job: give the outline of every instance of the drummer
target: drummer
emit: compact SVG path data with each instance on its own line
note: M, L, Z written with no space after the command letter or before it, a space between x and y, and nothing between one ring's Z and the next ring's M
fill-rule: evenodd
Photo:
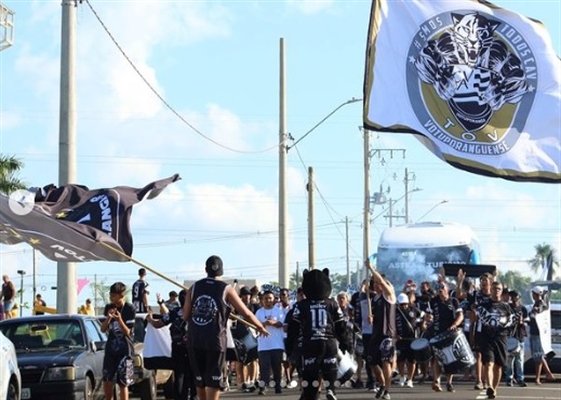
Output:
M438 295L430 300L430 310L426 317L427 321L432 323L428 329L431 336L435 336L448 330L454 331L460 327L464 318L463 311L457 298L450 297L448 284L442 279L438 285ZM432 362L433 370L433 379L432 388L436 393L444 391L440 385L441 367L437 359L433 358ZM447 381L446 388L448 392L456 392L452 383L453 378L453 374L447 374Z
M416 364L413 351L410 346L413 340L419 337L419 329L418 325L424 313L415 307L411 306L409 297L406 293L402 293L397 296L398 308L396 314L396 327L397 339L396 343L397 357L397 367L400 375L399 386L406 386L412 389L413 385L412 379L415 375ZM407 366L407 373L404 371Z
M247 393L254 392L257 388L256 384L259 372L259 367L257 358L247 359L246 362L238 361L235 362L236 378L237 382L243 393ZM252 303L251 299L252 297L252 291L246 286L242 286L239 292L239 296L246 307L255 314L259 308L259 304ZM238 323L235 330L238 332L234 334L238 339L248 334L252 334L249 327L246 326L241 323ZM243 315L239 317L243 319Z

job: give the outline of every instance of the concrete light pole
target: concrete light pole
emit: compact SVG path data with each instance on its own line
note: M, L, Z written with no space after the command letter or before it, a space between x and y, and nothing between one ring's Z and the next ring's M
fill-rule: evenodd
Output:
M76 182L76 99L75 78L76 16L77 0L62 0L61 46L60 93L59 128L59 185L64 185ZM77 309L77 295L76 264L72 262L61 262L57 263L57 309L58 313L75 313Z
M19 314L20 318L22 316L23 304L23 287L24 275L27 273L23 270L17 270L17 272L20 276L21 277L20 284L20 299L19 310Z

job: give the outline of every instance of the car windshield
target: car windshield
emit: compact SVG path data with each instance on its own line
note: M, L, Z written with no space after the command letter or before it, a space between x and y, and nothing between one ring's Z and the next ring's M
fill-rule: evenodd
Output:
M65 319L65 320L31 321L12 321L8 324L3 324L0 328L4 334L12 341L16 349L22 349L31 350L36 349L84 346L84 342L82 329L78 321L74 321Z

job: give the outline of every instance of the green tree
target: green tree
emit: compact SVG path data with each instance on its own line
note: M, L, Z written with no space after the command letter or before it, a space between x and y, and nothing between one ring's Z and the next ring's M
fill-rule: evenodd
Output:
M551 252L552 262L552 267L554 270L559 267L559 260L554 249L548 244L544 243L542 244L538 244L534 246L535 254L533 258L527 261L528 265L529 265L533 272L541 271L548 257Z
M506 287L510 290L514 290L522 294L526 292L532 281L532 277L526 277L516 271L507 271L504 275L500 274L499 279L503 284Z
M24 167L24 163L19 159L13 156L0 155L0 193L9 194L16 190L24 188L26 186L17 176L22 168Z

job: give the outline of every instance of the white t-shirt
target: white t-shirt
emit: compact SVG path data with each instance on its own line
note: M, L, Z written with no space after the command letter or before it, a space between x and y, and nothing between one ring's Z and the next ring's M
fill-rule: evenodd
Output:
M258 336L258 351L275 350L280 349L284 350L283 329L282 327L277 327L269 325L265 325L265 321L272 319L276 321L284 322L285 316L283 310L278 307L273 306L271 309L259 308L256 313L256 317L266 328L270 335L268 337Z

